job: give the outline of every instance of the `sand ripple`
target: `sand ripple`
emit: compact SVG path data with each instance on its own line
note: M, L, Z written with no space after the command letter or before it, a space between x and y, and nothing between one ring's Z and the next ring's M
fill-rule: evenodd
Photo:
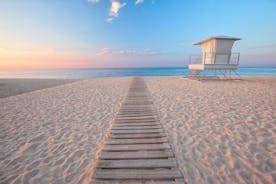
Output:
M95 162L97 158L97 152L100 150L106 135L106 130L111 126L111 121L118 110L121 102L127 92L130 78L116 79L101 79L82 81L28 93L16 96L0 99L0 117L1 121L0 126L0 183L78 183L89 182Z
M243 81L221 82L217 81L205 82L194 81L178 77L161 77L157 78L147 78L146 80L153 97L155 105L160 111L159 115L164 127L167 131L185 178L188 183L276 183L276 78L263 77L255 78L247 78Z

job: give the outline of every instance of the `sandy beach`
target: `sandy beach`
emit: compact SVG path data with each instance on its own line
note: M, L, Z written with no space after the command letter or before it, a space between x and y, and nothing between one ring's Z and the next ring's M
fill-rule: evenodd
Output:
M161 122L167 134L181 170L187 183L276 183L276 77L243 77L243 81L207 81L201 82L180 77L145 77L153 101ZM118 111L127 91L132 78L127 77L123 78L111 78L84 80L48 88L42 89L0 99L0 183L90 183L96 161Z
M158 77L146 79L156 107L159 111L160 120L167 132L169 138L174 150L185 179L189 183L276 183L276 87L276 77L243 77L244 81L211 81L199 82L177 77Z
M117 78L115 79L101 79L82 81L40 90L0 99L0 117L1 121L0 128L1 132L0 139L0 183L83 183L88 181L91 177L93 171L93 167L97 158L97 153L101 148L109 129L113 119L119 109L121 103L127 92L131 78Z

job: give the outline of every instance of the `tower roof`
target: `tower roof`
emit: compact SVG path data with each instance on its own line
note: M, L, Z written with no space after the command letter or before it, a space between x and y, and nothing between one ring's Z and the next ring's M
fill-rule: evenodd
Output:
M215 39L220 40L218 39L223 40L232 40L236 41L237 40L241 40L241 38L232 37L228 36L216 36L214 37L210 37L208 38L193 44L194 45L201 45L201 44L212 40Z

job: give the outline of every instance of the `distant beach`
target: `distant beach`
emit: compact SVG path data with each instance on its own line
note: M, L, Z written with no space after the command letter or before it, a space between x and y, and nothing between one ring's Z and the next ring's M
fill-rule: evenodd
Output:
M12 96L24 93L51 87L60 85L77 81L76 79L23 79L20 78L16 79L0 79L0 98L9 97L7 96Z
M240 81L207 81L201 82L184 78L179 76L171 77L144 77L161 122L168 136L186 183L276 183L276 167L275 147L276 127L275 123L276 115L276 77L245 77ZM125 97L132 77L120 77L83 80L42 89L37 89L33 91L0 99L0 116L1 122L0 153L0 183L89 183L100 152L122 102ZM36 85L43 86L43 81L39 80Z

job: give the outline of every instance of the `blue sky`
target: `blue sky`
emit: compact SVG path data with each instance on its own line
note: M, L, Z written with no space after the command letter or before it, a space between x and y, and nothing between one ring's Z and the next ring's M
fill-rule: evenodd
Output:
M241 65L276 65L276 0L152 0L54 0L0 0L0 68L45 68L90 67L163 67L186 66L190 54L200 53L200 48L191 44L209 36L223 35L239 37L243 39L235 43L233 50L241 53Z

